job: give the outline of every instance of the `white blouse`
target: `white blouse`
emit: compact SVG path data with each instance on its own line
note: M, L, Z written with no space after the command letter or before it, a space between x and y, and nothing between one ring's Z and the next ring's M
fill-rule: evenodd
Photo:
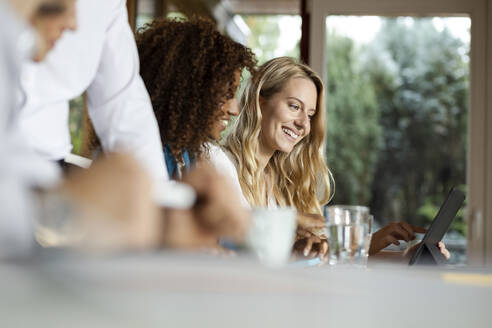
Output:
M242 205L249 208L251 207L245 197L242 191L239 181L237 169L235 162L231 154L223 149L219 146L215 144L210 143L208 144L209 154L209 158L210 162L215 168L218 172L222 174L228 178L233 188L239 196Z
M246 199L242 191L239 181L238 173L235 159L234 159L232 154L225 150L221 147L215 144L208 144L209 151L210 161L217 171L227 177L231 183L234 189L240 197L241 203L246 207L251 208L251 206ZM270 209L278 208L278 205L272 195L269 195L268 199L268 203L267 207Z

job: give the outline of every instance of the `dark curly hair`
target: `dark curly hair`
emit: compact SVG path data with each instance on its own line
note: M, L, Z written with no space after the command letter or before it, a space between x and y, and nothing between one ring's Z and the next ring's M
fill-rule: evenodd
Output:
M196 159L201 156L206 142L210 140L210 130L220 116L220 107L228 100L235 96L234 83L235 77L234 73L246 68L254 75L256 60L251 50L217 31L213 22L202 18L194 17L188 20L178 19L158 19L140 29L137 35L137 43L140 59L140 72L151 98L153 107L158 122L163 145L167 144L176 158L180 157L184 148Z

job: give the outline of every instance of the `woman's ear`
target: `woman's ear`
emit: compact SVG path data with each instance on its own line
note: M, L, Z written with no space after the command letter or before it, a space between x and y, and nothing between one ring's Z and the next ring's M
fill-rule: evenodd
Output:
M259 103L260 109L261 111L263 107L265 102L266 102L266 99L260 95L259 98Z

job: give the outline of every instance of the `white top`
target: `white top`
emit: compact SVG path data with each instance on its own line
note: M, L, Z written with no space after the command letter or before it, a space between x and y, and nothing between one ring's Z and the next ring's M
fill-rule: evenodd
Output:
M19 94L19 74L21 61L32 53L35 38L33 33L24 25L20 21L5 1L0 0L0 258L28 255L33 245L33 222L36 212L36 203L31 191L31 186L47 186L56 182L59 176L58 166L39 158L25 143L18 130L18 106L21 98L16 98Z
M239 181L238 175L237 168L234 161L232 156L229 152L224 150L219 146L215 144L210 143L208 144L209 152L209 159L211 163L219 173L227 177L231 183L233 190L235 190L239 196L242 205L249 208L251 207L245 197L242 191Z
M76 98L87 90L88 102L88 110L98 136L105 151L126 151L134 155L155 179L168 179L158 128L149 97L139 73L139 65L138 54L133 34L129 26L125 0L83 0L77 2L78 27L76 32L67 31L57 43L54 49L42 63L27 62L23 67L21 83L27 95L27 102L21 111L21 129L29 145L45 158L52 160L64 159L72 149L68 125L69 100Z
M236 162L232 154L225 150L221 147L215 144L209 143L208 145L210 152L210 161L217 171L222 174L229 178L234 190L236 191L240 198L241 203L246 207L251 208L251 206L245 197L240 186ZM272 195L269 195L268 200L267 208L274 209L278 208L278 205Z

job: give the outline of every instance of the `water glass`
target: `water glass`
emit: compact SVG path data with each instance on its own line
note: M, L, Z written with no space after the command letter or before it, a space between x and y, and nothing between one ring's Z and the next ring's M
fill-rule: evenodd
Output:
M325 216L327 223L327 235L329 246L329 263L332 265L343 265L366 266L371 237L372 221L372 217L369 212L369 208L362 206L346 206L337 205L325 207Z

